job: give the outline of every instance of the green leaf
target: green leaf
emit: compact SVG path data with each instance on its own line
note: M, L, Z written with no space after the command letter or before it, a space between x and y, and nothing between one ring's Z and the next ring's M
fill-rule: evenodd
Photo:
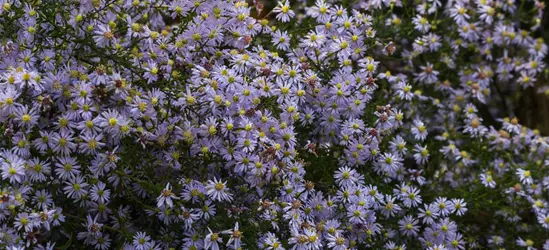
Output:
M59 247L59 249L64 250L69 249L70 245L71 247L73 236L73 234L72 231L70 237L68 241L65 245Z

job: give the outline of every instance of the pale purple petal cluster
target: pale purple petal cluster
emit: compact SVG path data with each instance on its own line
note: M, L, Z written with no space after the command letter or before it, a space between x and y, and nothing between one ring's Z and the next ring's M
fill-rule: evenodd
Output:
M48 1L0 0L0 249L116 249L133 250L164 249L265 249L272 250L367 249L540 249L549 250L549 138L523 125L513 116L512 98L525 89L549 95L541 79L547 79L547 45L541 36L544 3L537 0L512 1L490 0L421 1L379 0L338 1L262 0Z

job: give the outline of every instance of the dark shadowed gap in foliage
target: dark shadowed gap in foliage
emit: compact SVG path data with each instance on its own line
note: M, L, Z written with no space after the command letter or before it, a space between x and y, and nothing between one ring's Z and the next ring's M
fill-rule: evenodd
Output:
M538 89L530 89L523 90L521 95L515 98L514 108L514 112L520 123L533 129L538 129L542 135L546 136L549 135L549 95L542 93L538 93ZM549 41L549 4L545 3L544 16L541 22L541 27L537 32L545 41ZM542 86L547 84L549 73L547 68L538 79L536 86ZM549 56L544 59L546 65L549 65Z

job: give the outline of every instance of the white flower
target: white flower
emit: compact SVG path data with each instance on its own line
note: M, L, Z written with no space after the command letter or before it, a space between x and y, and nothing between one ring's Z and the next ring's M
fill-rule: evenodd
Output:
M294 11L290 9L289 2L290 1L284 1L284 3L283 3L279 1L277 7L276 6L273 10L274 13L278 13L276 16L277 19L283 22L289 22L291 18L292 18L295 16L295 12Z
M206 188L207 192L207 195L211 198L215 200L222 201L228 201L232 200L232 194L227 193L227 191L226 182L223 182L214 178L214 180L208 180Z
M14 182L20 183L24 180L25 174L24 167L24 161L19 158L16 158L16 161L4 162L2 164L2 179L9 179L10 184L11 183L16 183Z
M160 208L166 204L169 208L173 207L173 203L172 199L180 199L171 191L171 187L170 183L167 183L166 186L161 193L160 196L157 197L157 207Z
M531 172L528 170L518 169L516 173L520 178L521 183L525 185L529 185L533 183L533 180L531 176Z
M208 228L209 232L204 241L204 249L206 250L210 249L215 250L219 250L219 242L222 242L222 240L218 233L214 233L210 228Z

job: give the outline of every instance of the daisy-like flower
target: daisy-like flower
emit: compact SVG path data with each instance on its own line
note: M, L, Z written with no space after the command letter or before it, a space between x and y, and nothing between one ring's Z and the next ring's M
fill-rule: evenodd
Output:
M484 135L488 130L487 128L482 125L482 118L478 117L474 115L471 115L470 117L465 120L466 125L465 126L464 133L469 133L472 137L476 137Z
M134 246L136 250L147 250L154 246L154 244L150 242L151 240L150 236L149 236L144 232L137 232L133 237L133 248Z
M51 148L52 148L54 152L59 153L63 155L68 155L75 150L77 145L74 142L75 138L73 137L73 133L68 130L61 130L61 132L59 133L54 133L52 136L51 141L52 139L52 144Z
M409 215L408 215L398 222L399 226L400 232L406 236L415 236L418 234L419 228L417 225L418 223L417 219L416 219Z
M222 239L219 233L214 233L209 227L208 229L209 233L206 236L204 242L204 249L207 250L209 249L214 250L219 250L219 243L223 242L222 241Z
M114 35L109 25L106 25L100 24L94 32L94 34L93 38L96 44L100 47L105 47L110 45L114 39Z
M53 203L52 196L48 191L41 189L43 190L38 190L33 197L33 198L38 206L38 208L43 209L50 208Z
M424 204L424 208L419 208L419 211L418 218L422 219L422 223L429 225L433 224L438 217L439 215L438 211L439 211L435 204Z
M309 246L309 240L307 236L303 234L299 233L299 232L297 229L293 228L292 231L292 237L289 238L288 243L294 246L293 247L292 249L310 249Z
M422 146L418 144L417 143L414 147L414 154L413 156L416 161L417 164L423 164L427 162L429 158L430 155L428 150L427 150L426 146Z
M342 167L338 169L334 175L337 184L342 187L348 187L355 183L356 179L355 174L357 174L355 170L348 167Z
M14 87L10 86L0 91L0 102L2 103L0 106L1 109L6 111L7 112L11 112L17 107L20 105L16 100L17 100L21 93Z
M401 207L397 204L395 203L396 197L389 195L385 195L385 199L381 200L380 202L381 208L381 212L384 216L388 218L393 216L400 211L401 211Z
M320 23L325 23L329 21L331 12L330 9L331 6L324 0L316 0L315 2L315 6L311 7L312 8L307 9L307 14L314 18Z
M276 18L276 19L281 21L284 22L289 22L291 18L295 17L295 13L294 11L290 9L289 0L285 0L283 1L279 1L277 5L273 10L273 13L277 13Z
M277 49L285 51L289 49L290 43L290 38L287 33L286 31L285 31L278 30L274 32L272 39L273 44L277 46L276 47Z
M266 250L284 250L282 244L274 234L270 232L267 232L263 243L266 248Z
M167 183L165 188L163 189L161 193L157 198L157 207L160 208L166 205L171 208L173 207L173 200L171 199L179 199L172 191L170 183Z
M110 200L110 190L106 189L106 184L102 182L97 183L99 184L94 185L91 189L90 194L90 198L94 201L101 203L108 203Z
M544 228L549 229L549 212L547 213L539 213L537 217L538 221Z
M87 188L88 184L84 180L82 176L77 176L73 178L71 178L68 182L64 183L67 185L62 189L67 197L75 200L79 200L83 195L87 194L86 186Z
M480 7L478 11L480 14L480 20L481 20L487 23L486 24L490 25L494 21L494 17L496 14L496 9L493 7L489 5L480 5Z
M390 153L385 153L382 155L380 155L378 162L384 172L388 173L392 173L396 171L403 165L402 160L398 155L394 155Z
M396 92L395 94L399 96L399 98L409 101L413 99L414 94L412 91L412 86L404 82L401 82L396 85Z
M527 71L521 71L520 74L520 76L517 81L523 88L533 87L535 82L538 80L532 75L532 74Z
M527 239L525 240L520 237L516 240L516 244L520 246L524 247L528 250L537 250L534 247L535 242L533 240L529 239Z
M9 155L8 157L2 156L3 159L1 164L2 174L2 179L6 180L7 179L11 183L21 183L25 178L25 171L24 167L25 161L15 155Z
M418 14L417 16L412 19L412 23L415 25L414 28L419 31L425 33L426 33L430 30L431 26L427 18L424 17Z
M467 13L468 9L463 6L463 3L459 2L461 1L456 1L458 2L449 10L450 12L450 17L452 17L457 24L460 25L466 22L470 17Z
M437 245L430 246L426 249L429 250L448 250L448 249L445 245L441 244L437 244Z
M442 147L439 151L448 159L453 159L458 155L460 154L460 150L457 147L454 142L449 142L449 145L445 146Z
M438 197L435 202L434 204L436 205L438 209L438 213L442 216L447 216L451 213L453 209L453 205L451 201L444 197Z
M242 241L242 233L239 229L239 225L237 221L233 229L226 230L221 232L222 234L226 234L230 235L230 238L228 242L227 241L227 246L230 246L234 248L234 249L238 249L240 248L242 244L241 239Z
M76 176L80 174L80 166L74 157L64 156L65 157L60 157L55 165L55 172L58 177L62 180L67 180Z
M403 201L404 206L409 207L416 207L420 205L422 201L422 199L420 195L419 194L419 189L415 187L411 187L405 194L400 194L401 198Z
M36 221L31 218L30 218L28 213L19 213L14 223L14 228L15 228L18 230L24 229L22 230L29 233L36 225Z
M425 125L421 120L417 119L412 123L414 123L413 128L412 126L411 131L414 136L416 140L423 141L426 139L428 133Z
M518 169L517 169L516 173L520 179L521 183L525 185L529 185L533 183L533 180L532 175L530 170L525 170L521 168L520 168Z
M425 83L426 84L432 84L438 81L438 77L439 73L438 71L434 70L433 64L427 62L426 66L420 66L421 71L420 73L416 75L416 81Z
M451 200L452 206L452 213L454 213L459 216L461 216L467 212L467 203L463 200L465 199L459 199L455 198Z
M334 233L336 234L328 234L326 240L327 238L328 243L327 244L328 248L335 250L345 250L349 248L347 248L348 240L346 239L338 233Z
M226 185L227 181L223 182L214 178L213 180L209 180L207 181L207 185L205 187L207 191L207 195L211 198L218 201L231 201L232 199L232 194L228 193Z
M123 119L120 115L116 110L109 110L102 113L100 118L98 120L98 124L99 126L104 128L108 131L114 133L118 131L121 123Z
M307 238L308 239L309 249L314 250L319 250L322 248L322 244L321 239L318 233L314 229L310 228L310 229L304 231Z
M488 243L492 245L499 246L500 246L504 243L504 239L500 236L495 235L488 238Z
M491 172L488 172L480 174L480 179L483 185L486 187L493 188L491 189L495 188L496 184L495 180L494 180L492 175Z
M150 84L157 81L160 73L159 71L158 64L154 61L151 60L147 62L147 67L145 67L145 71L146 71L143 75L144 78L148 80L146 81Z
M28 128L32 127L37 124L37 122L39 117L35 109L30 109L25 105L23 105L15 109L15 121L19 122L20 125Z

